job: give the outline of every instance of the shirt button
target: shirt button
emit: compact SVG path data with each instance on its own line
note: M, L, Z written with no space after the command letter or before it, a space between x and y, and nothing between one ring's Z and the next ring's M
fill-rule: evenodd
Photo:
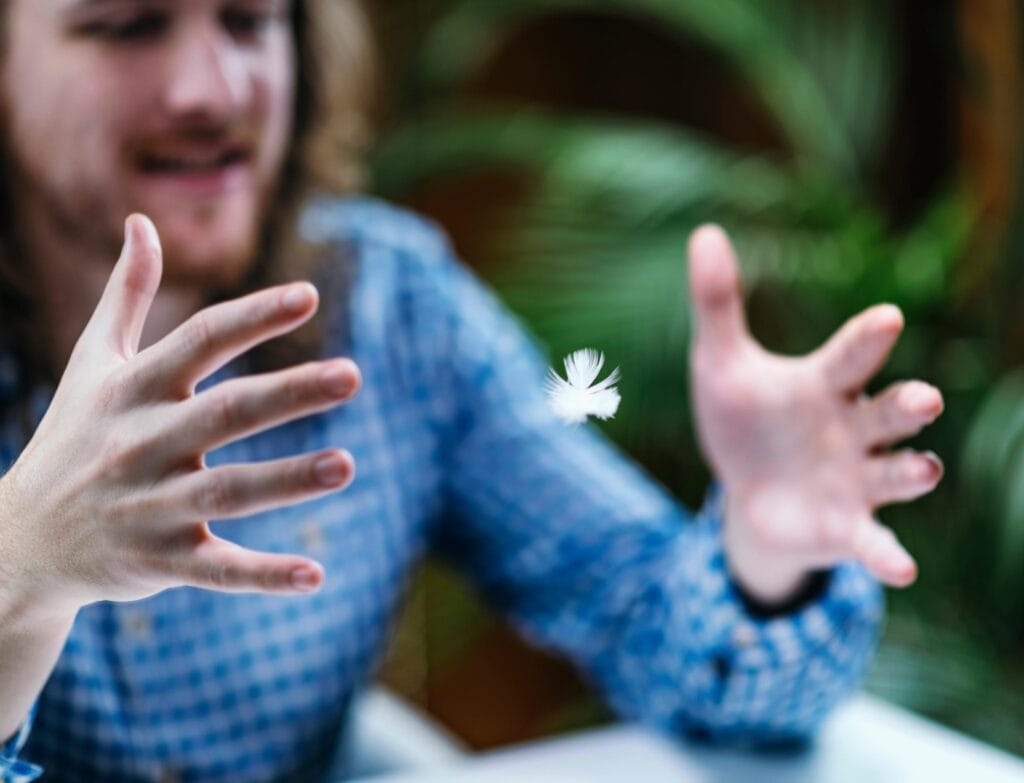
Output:
M129 635L136 639L149 639L152 635L152 622L143 612L136 610L129 610L123 613L122 622L125 629Z
M320 525L313 521L309 521L304 523L301 529L300 534L304 547L309 553L314 554L321 553L325 548L325 541L322 529Z
M757 634L753 625L747 622L742 622L737 624L733 631L732 638L733 643L736 647L745 648L752 646L757 641Z

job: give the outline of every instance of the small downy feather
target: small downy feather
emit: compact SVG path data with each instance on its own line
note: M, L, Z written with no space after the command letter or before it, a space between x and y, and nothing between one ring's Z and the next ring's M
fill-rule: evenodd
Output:
M563 379L554 369L549 368L548 376L545 384L550 406L554 413L570 425L584 423L589 415L605 420L615 416L621 398L614 386L620 378L617 366L603 381L594 383L604 363L604 354L592 349L581 349L566 357L564 363L567 379Z

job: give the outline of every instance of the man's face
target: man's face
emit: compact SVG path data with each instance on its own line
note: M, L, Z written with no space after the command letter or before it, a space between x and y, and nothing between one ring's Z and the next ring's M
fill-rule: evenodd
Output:
M165 246L165 278L211 286L235 283L252 261L269 200L275 188L292 132L295 68L289 0L9 0L2 83L7 139L21 176L16 197L22 205L42 210L51 225L79 241L112 248L114 262L121 243L124 217L136 210L152 216Z

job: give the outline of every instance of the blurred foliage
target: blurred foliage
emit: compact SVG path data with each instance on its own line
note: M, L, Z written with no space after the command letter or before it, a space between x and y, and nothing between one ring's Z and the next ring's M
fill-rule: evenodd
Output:
M604 429L690 504L699 498L704 474L689 416L685 357L689 326L682 257L688 233L705 220L723 224L737 243L756 334L775 351L803 352L819 343L855 311L879 301L895 302L904 310L908 327L878 386L909 375L927 379L945 390L947 414L911 445L936 450L947 461L947 479L932 497L883 513L921 562L919 586L891 597L891 623L869 687L886 697L1024 754L1024 421L1024 372L1014 370L1005 330L1024 288L1014 274L1002 276L1018 289L1001 291L1002 310L968 295L960 281L965 252L977 227L971 202L953 174L907 219L896 220L870 186L895 114L899 34L890 4L879 0L837 2L729 0L396 0L386 14L393 30L416 31L403 39L398 65L397 121L378 146L373 163L374 191L400 201L433 183L484 171L515 174L528 184L494 239L484 272L555 357L591 344L623 369L621 413ZM714 52L747 89L785 141L782 150L753 150L657 117L574 111L465 95L490 60L512 36L554 14L597 14L648 27L684 47L697 44Z

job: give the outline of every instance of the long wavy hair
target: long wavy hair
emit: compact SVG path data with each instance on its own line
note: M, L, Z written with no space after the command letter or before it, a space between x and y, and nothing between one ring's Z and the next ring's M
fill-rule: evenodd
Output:
M325 192L340 194L356 192L363 182L362 155L370 136L371 99L375 88L375 56L369 21L361 0L292 0L291 20L297 64L294 130L268 218L264 223L261 249L240 288L216 292L212 299L222 299L279 282L312 277L322 249L304 244L298 233L298 218L302 205L312 193ZM21 248L14 222L13 169L8 149L0 149L0 341L17 355L26 387L41 381L55 381L46 329L43 324L29 259ZM257 348L250 356L257 369L271 369L313 357L321 341L319 319L301 329ZM5 2L0 0L0 35L5 31Z

